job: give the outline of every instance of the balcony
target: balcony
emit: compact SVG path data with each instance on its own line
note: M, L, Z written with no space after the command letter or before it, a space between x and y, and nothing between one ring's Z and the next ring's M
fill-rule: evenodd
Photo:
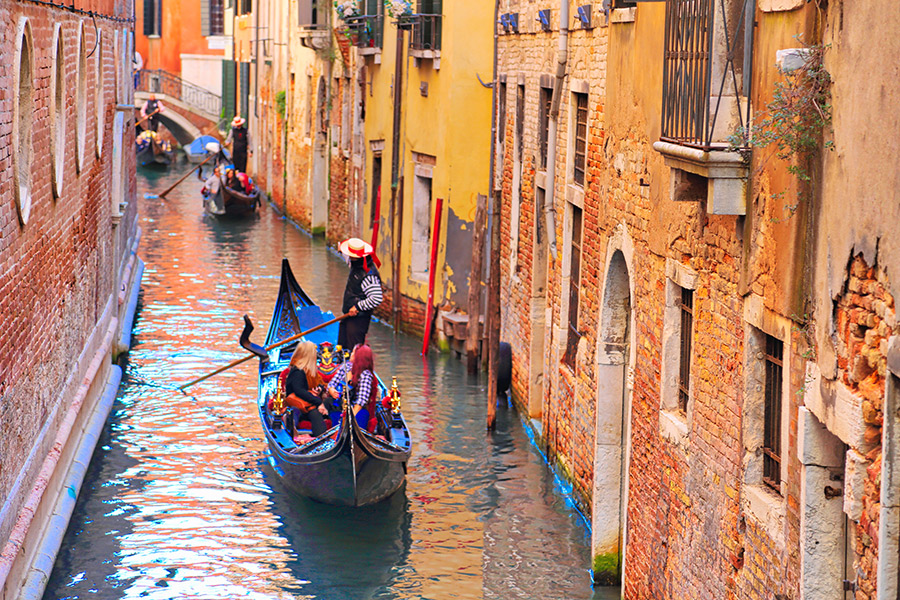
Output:
M748 170L742 156L732 145L732 135L746 127L750 119L749 91L753 38L753 3L748 0L666 0L666 16L661 138L653 147L665 156L666 165L694 176L689 198L678 197L676 182L689 180L677 173L673 177L673 199L697 199L698 192L706 197L708 211L714 214L745 214Z
M442 24L442 14L416 14L411 17L412 24L410 42L410 55L417 58L440 59Z
M365 55L371 55L380 54L383 45L384 19L383 15L361 15L347 19L346 23L351 34L352 39L355 46L360 49L358 54Z

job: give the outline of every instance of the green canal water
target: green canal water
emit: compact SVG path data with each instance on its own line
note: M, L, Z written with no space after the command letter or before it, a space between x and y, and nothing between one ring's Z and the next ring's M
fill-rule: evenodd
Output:
M252 362L201 383L190 398L170 389L243 355L237 343L245 312L257 323L256 342L265 335L278 286L281 258L288 257L301 285L322 307L338 310L347 268L336 254L264 205L258 216L242 221L220 221L203 213L199 196L200 182L192 177L166 199L144 198L171 185L186 166L181 163L169 173L139 172L140 254L146 265L126 376L93 459L44 599L335 599L583 599L618 598L618 590L590 588L590 533L530 440L514 410L500 407L496 432L484 431L486 375L468 375L461 361L432 352L426 359L419 356L420 341L374 323L369 336L381 377L397 376L414 444L406 486L386 502L360 510L325 506L292 495L281 485L269 464L255 406L256 372Z

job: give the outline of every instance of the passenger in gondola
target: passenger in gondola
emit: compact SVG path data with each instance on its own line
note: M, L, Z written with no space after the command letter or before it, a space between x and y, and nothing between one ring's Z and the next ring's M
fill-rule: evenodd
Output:
M240 182L242 186L242 192L247 195L251 195L253 190L253 184L252 180L247 173L238 171L235 176Z
M213 204L217 212L224 212L224 204L222 198L221 186L222 184L220 167L216 166L213 171L212 175L204 182L204 187L202 191L205 197L206 201Z
M290 360L290 369L285 382L285 403L292 408L295 430L302 421L309 421L313 436L317 437L326 431L324 417L329 415L323 398L325 391L324 382L317 368L317 358L316 345L312 342L304 341L299 343Z
M345 289L342 308L344 313L350 315L339 323L338 344L345 348L352 348L365 342L373 310L382 302L383 297L381 280L374 261L374 250L371 245L358 238L350 238L339 245L339 249L349 262L350 271Z
M231 168L227 168L225 172L226 178L226 185L231 189L237 191L241 193L245 193L243 184L240 179L237 175L235 169Z
M335 374L328 386L327 392L334 399L339 399L346 390L349 394L352 413L356 415L361 427L366 428L370 419L374 416L369 414L367 406L377 395L377 383L374 373L374 356L371 348L367 345L358 345L353 350L349 360L345 361Z

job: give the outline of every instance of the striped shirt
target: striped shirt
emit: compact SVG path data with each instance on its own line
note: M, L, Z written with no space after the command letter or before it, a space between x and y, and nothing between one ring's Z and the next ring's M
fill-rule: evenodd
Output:
M381 282L378 276L374 273L371 273L362 280L361 288L366 297L357 303L357 309L362 312L365 311L372 311L382 302L383 298Z
M364 406L368 403L374 383L374 376L372 371L366 370L361 373L359 377L359 383L356 398L354 405ZM337 391L340 397L344 392L345 386L349 385L347 380L352 368L352 362L347 359L335 373L328 385L328 388Z

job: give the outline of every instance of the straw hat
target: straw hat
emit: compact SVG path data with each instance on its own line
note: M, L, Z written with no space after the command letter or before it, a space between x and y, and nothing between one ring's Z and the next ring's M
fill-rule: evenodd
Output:
M245 119L238 115L234 117L231 123L232 128L233 127L239 127L245 124Z
M372 246L359 238L350 238L338 244L340 252L352 258L362 258L373 254L374 250Z

